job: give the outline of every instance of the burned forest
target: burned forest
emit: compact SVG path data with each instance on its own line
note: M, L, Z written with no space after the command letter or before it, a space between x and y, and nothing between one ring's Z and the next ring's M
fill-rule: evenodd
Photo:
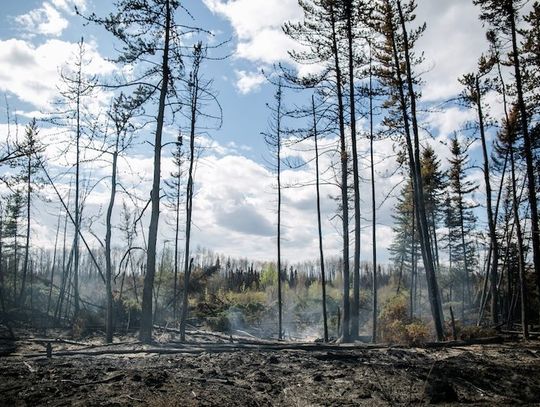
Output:
M0 34L0 192L0 406L249 406L540 405L540 2L533 0L254 0L31 0L2 4Z

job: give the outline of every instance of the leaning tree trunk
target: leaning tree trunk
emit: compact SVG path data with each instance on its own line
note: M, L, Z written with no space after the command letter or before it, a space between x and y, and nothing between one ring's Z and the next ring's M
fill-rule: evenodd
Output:
M411 138L408 111L401 72L402 62L398 56L394 34L392 32L394 60L396 71L399 78L399 90L403 115L408 154L413 177L414 198L421 249L428 287L428 293L438 341L444 339L444 332L442 307L432 254L425 207L425 203L420 164L419 141L419 135L416 114L416 98L413 83L408 42L408 36L400 0L397 4L404 45L405 75L411 113L410 117L414 139L414 145Z
M497 291L498 271L498 263L499 251L495 224L496 220L493 213L492 204L492 194L490 178L489 163L489 159L485 134L484 123L484 119L482 107L479 80L478 75L475 79L475 84L477 96L477 106L480 134L482 145L484 179L486 191L486 206L490 239L490 251L491 255L489 259L490 272L489 274L491 301L491 314L493 326L498 324L498 295Z

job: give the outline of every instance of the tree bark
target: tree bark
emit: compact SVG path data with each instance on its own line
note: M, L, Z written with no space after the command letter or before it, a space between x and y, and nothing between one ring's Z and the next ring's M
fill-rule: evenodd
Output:
M477 98L477 108L481 141L482 142L483 164L484 179L486 192L486 206L490 239L491 256L490 257L490 278L491 310L492 324L498 325L498 295L497 290L499 250L495 226L495 220L492 207L492 194L490 178L489 159L485 134L484 122L479 81L478 76L476 76L475 83Z
M312 96L313 126L313 131L315 150L316 183L317 210L318 230L320 263L322 292L322 302L323 324L324 342L328 342L327 304L326 299L326 283L325 268L323 244L321 214L320 191L319 159L318 141L317 122L314 96Z
M113 154L111 181L111 192L106 217L106 231L105 244L106 266L105 274L107 303L106 310L106 343L113 343L113 309L112 286L112 267L111 248L112 226L111 222L116 193L117 183L117 171L118 149L118 134L117 136L115 150Z
M165 107L169 81L169 48L171 24L171 17L170 0L167 0L165 4L166 10L164 48L161 69L162 76L154 147L154 160L153 179L151 195L151 216L148 235L147 264L147 271L144 280L142 299L141 324L139 338L142 342L150 342L152 338L152 329L153 325L152 316L152 297L154 281L156 269L156 250L160 208L161 151L162 147L162 135L163 131Z
M403 115L407 147L412 174L415 208L419 233L421 249L428 287L428 291L431 308L438 340L444 340L444 333L442 307L439 290L436 278L427 224L423 188L420 165L419 142L418 125L416 119L416 99L413 85L408 43L408 35L400 1L397 2L400 23L404 40L405 72L410 103L412 127L414 139L414 145L410 136L409 117L404 89L404 85L401 72L401 64L396 47L394 31L392 29L392 43L396 73L398 77L400 98Z
M377 291L378 287L377 274L377 244L376 221L376 194L374 162L374 134L373 111L373 95L372 82L371 59L370 55L369 82L369 103L370 125L370 156L371 178L371 189L372 211L372 259L373 271L372 294L372 341L373 343L377 342L377 322L378 304ZM371 52L371 43L370 45L370 54Z
M352 1L345 2L348 51L348 69L349 91L350 124L352 152L353 172L354 206L355 229L354 236L354 251L353 274L353 296L351 318L351 326L350 331L351 339L357 338L359 331L360 273L361 228L360 197L359 177L357 143L355 98L354 75L353 36L352 27Z
M278 338L281 340L283 336L283 327L282 323L283 315L282 292L282 277L281 254L281 206L282 202L281 183L281 110L282 96L281 81L278 86L277 99L277 126L276 130L277 154L277 181L278 195L277 218L277 256L278 300Z
M341 78L341 69L339 61L336 28L336 22L335 11L332 5L330 5L330 14L332 31L331 36L334 65L336 77L336 85L338 108L340 139L341 171L341 192L343 247L343 309L342 338L344 342L349 342L351 338L350 331L350 286L349 253L349 229L348 206L348 182L347 178L348 174L348 156L345 137L344 108L343 103L343 94Z
M532 152L532 145L528 125L528 115L523 94L523 89L518 47L517 40L516 18L513 0L510 0L509 4L512 44L512 58L515 76L517 93L517 99L523 136L523 152L525 156L528 192L531 220L531 235L534 267L538 292L540 296L540 235L539 226L538 207L535 174Z

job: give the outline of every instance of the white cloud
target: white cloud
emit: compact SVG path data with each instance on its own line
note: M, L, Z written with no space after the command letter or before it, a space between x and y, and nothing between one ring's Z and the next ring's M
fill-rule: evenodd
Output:
M236 70L235 73L237 77L236 86L239 92L244 95L257 90L262 84L266 82L265 76L260 72L249 72L242 70Z
M59 69L72 59L78 48L78 44L54 39L48 40L44 43L37 46L27 41L16 39L0 40L0 89L14 94L21 100L39 108L47 108L54 97L58 94L57 87L59 80ZM86 43L88 63L85 67L87 74L109 74L115 70L115 66L100 56L95 43Z
M427 116L427 121L433 134L438 137L445 139L449 138L453 133L462 129L466 123L475 119L475 111L471 109L462 109L455 107L448 107L444 109L445 110L432 112Z
M47 2L43 2L41 7L30 11L28 13L17 16L14 20L26 31L31 35L38 34L57 37L61 35L64 30L68 27L69 23L51 3Z
M450 98L459 93L462 87L457 79L464 74L470 72L476 68L479 56L487 49L487 43L485 39L485 31L479 18L479 9L468 0L444 0L435 2L431 1L419 2L416 24L427 23L426 31L417 44L417 50L425 52L426 59L423 68L429 70L423 75L426 85L422 88L424 101L438 101Z
M76 6L80 11L85 11L86 9L86 5L87 1L85 0L52 0L52 4L57 8L69 13L73 13Z
M203 0L206 6L213 12L221 15L229 20L238 38L237 56L254 62L272 63L288 59L287 51L295 46L295 43L282 32L281 27L284 22L299 20L303 14L296 0Z

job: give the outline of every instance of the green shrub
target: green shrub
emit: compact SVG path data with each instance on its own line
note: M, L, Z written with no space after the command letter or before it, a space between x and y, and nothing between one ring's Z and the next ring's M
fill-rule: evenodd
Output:
M404 294L398 294L389 298L384 305L379 316L379 339L383 342L396 344L417 345L426 341L431 337L430 329L426 323L418 319L413 319L409 318L408 299Z

